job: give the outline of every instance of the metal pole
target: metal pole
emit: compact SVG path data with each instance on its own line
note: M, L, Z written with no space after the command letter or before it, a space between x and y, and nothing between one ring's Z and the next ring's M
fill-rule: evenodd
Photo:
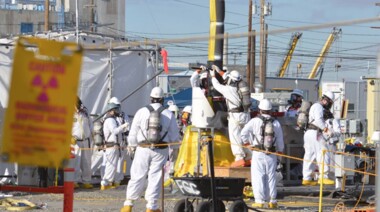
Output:
M156 43L155 57L155 61L156 69L155 73L158 73L159 71L159 66L158 68L159 64L159 60L158 62L160 52L159 49L158 43ZM159 81L157 77L156 80L156 86L159 86ZM162 73L162 72L163 71L159 72Z
M166 211L163 209L165 209L164 204L164 180L165 170L163 166L162 171L162 178L161 182L162 180L161 187L161 212L162 212Z
M149 79L144 83L137 88L121 100L120 102L123 102L135 93L140 89L143 87L152 80L164 71L165 70L161 70L160 72L154 75L154 76ZM98 117L93 120L93 122L95 122L104 116L107 112L106 110L105 112L101 113Z
M260 25L260 69L259 80L262 86L262 90L259 92L264 92L265 90L265 74L264 65L265 61L264 54L265 50L264 43L265 23L264 25L264 10L265 0L261 0Z
M268 29L268 24L265 24L264 42L264 57L263 74L263 90L264 92L266 88L266 84L267 68L267 51L268 35L267 33Z
M78 45L79 42L79 21L78 6L78 0L76 0L76 9L75 7L76 15L76 41Z
M208 149L210 173L211 194L212 198L213 206L214 211L220 211L218 207L219 206L217 203L217 197L215 180L214 165L213 144L214 134L214 130L215 129L211 128L211 136L208 137Z
M45 0L45 5L44 18L45 22L44 23L44 30L46 33L49 29L49 0Z
M324 177L323 175L324 171L324 167L325 163L324 162L325 158L326 150L322 150L322 157L321 164L317 164L321 166L321 170L319 178L320 183L320 187L319 204L319 212L322 212L322 206L323 200L322 202L323 196L323 181Z
M108 99L110 99L112 95L113 91L113 75L114 75L113 71L114 71L112 59L112 52L113 51L109 50L109 61L110 67L109 74L110 80L109 78L110 82L109 80L109 86Z
M251 47L252 38L250 35L250 34L252 31L252 0L249 0L249 5L248 22L248 34L249 32L248 41L248 45L247 58L247 62L246 75L249 88L250 91L251 86L250 82L251 74L251 57L252 45Z
M255 50L256 46L256 36L254 35L252 35L251 42L251 64L250 62L251 67L250 69L251 71L249 85L250 83L250 92L252 88L253 88L255 82L256 72L256 62L255 58L256 52ZM256 32L254 29L253 32Z
M376 169L375 188L375 194L376 204L375 202L376 207L376 211L380 211L380 185L379 187L380 183L380 143L378 140L376 143L376 157L375 162L376 160L376 166L375 171Z
M223 54L224 56L223 61L223 65L228 65L228 33L225 33L224 36L224 47ZM221 66L220 68L222 68Z
M91 5L91 12L90 17L91 25L90 30L91 32L95 32L95 9L94 0L91 0L90 7Z

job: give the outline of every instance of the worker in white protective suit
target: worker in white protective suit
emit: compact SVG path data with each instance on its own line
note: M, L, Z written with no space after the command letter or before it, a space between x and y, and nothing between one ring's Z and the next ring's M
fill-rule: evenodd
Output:
M270 112L272 108L271 102L266 99L262 99L259 104L260 115L250 120L241 131L241 138L244 144L248 144L253 147L252 155L251 174L251 179L255 202L252 206L258 208L263 208L267 202L270 208L277 208L277 180L276 173L278 157L277 155L272 153L282 154L284 149L283 132L279 122L271 117ZM271 122L271 132L268 132L266 123ZM272 136L269 141L267 134Z
M74 188L79 188L79 183L83 184L81 188L90 189L94 187L91 183L91 152L92 134L91 130L92 128L89 116L86 108L83 104L79 97L77 97L77 103L75 107L74 120L73 119L72 134L71 145L74 149L75 159L75 169Z
M328 165L328 161L326 155L322 162L322 154L323 150L327 150L326 144L322 135L323 133L328 134L332 133L327 126L326 121L323 115L325 109L330 110L332 106L334 99L334 94L330 91L326 91L328 92L324 92L319 102L314 103L311 107L309 113L308 127L304 135L304 147L305 151L303 163L303 176L302 185L315 185L318 183L312 179L312 175L315 167L313 163L315 159L316 160L321 170L321 164L324 163L324 171L320 174L318 184L323 180L323 184L332 185L334 184L334 181L328 178L328 175L330 168Z
M127 131L123 133L122 134L122 142L120 145L121 157L119 157L114 186L117 187L121 184L120 183L124 178L124 172L123 174L124 166L124 162L126 158L126 149L125 151L127 144L127 136L129 129L127 129ZM100 175L102 179L104 175L104 169L105 165L104 154L105 150L103 145L101 146L94 146L94 150L92 156L92 166L91 168L93 175L97 173L98 169L100 171ZM121 110L121 104L117 97L113 97L107 102L109 103L113 103L119 106L119 110L121 111L115 119L117 120L119 125L121 125L125 123L130 123L128 116L124 116L126 115ZM103 124L107 115L105 115L102 119L101 123Z
M172 102L168 101L168 105L169 105L167 109L172 112L175 117L176 121L179 127L180 123L179 114L179 110L178 106L173 103L175 102Z
M146 181L147 181L147 188L144 196L147 202L146 207L148 212L159 212L159 200L162 182L162 169L169 155L168 146L170 143L179 141L179 136L178 127L174 116L170 111L166 109L161 112L160 119L161 130L159 133L161 138L159 144L152 144L148 142L148 121L150 117L150 111L147 106L140 109L135 114L130 130L128 138L129 145L128 150L130 154L134 154L134 159L131 168L131 178L128 183L124 207L120 210L123 212L128 212L132 211L134 201L141 197ZM164 98L163 90L159 87L156 87L152 89L150 96L151 98L151 107L156 110L160 110L162 106Z
M334 170L335 164L334 160L336 149L337 149L336 145L339 141L341 134L341 127L338 119L335 118L330 110L324 110L324 118L326 121L327 128L329 129L327 133L323 133L323 137L325 141L325 145L327 146L326 159L327 159L326 163L330 165L330 173L329 171L330 176L329 177L330 179L335 178L335 168Z
M181 135L184 135L187 126L191 125L191 121L192 107L191 105L187 105L187 107L186 105L182 111L181 118L180 129L181 127Z
M195 70L190 78L190 81L191 87L199 87L200 85L200 74L202 70L201 67L200 68Z
M250 117L249 113L244 111L242 108L242 101L239 95L237 85L240 80L242 80L239 73L235 70L231 71L227 84L225 85L220 84L218 80L215 77L215 71L218 71L220 69L215 65L213 65L210 74L212 78L211 81L213 86L217 91L223 95L226 100L228 111L228 126L229 138L231 145L231 149L234 156L236 160L230 166L235 167L249 166L251 157L251 151L243 147L240 137L241 130L248 121L249 121Z
M298 115L298 111L301 106L303 98L303 91L299 89L294 89L291 94L290 98L288 101L289 104L286 106L285 111L285 116L288 117L295 117Z
M174 174L174 165L176 160L178 156L179 149L179 145L170 145L169 150L169 154L170 156L168 161L169 163L169 175L173 176ZM177 124L179 133L181 133L180 124L179 114L179 110L178 106L174 104L174 102L168 106L168 110L172 112L175 117ZM179 140L182 140L181 136ZM169 104L169 102L167 103Z
M120 126L126 123L127 123L127 127L121 134L122 140L121 138L120 149L120 157L118 157L117 165L116 174L113 186L116 187L120 186L121 181L125 178L124 172L124 168L126 160L126 149L128 144L127 139L128 133L129 131L130 121L129 119L121 109L121 103L117 97L112 97L109 101L109 103L118 105L119 106L118 111L121 111L120 112L116 114L116 119L118 123L119 127Z
M114 188L113 184L116 182L116 175L118 167L118 162L121 156L121 151L120 146L122 143L123 133L127 132L129 128L129 124L128 122L121 124L116 120L120 115L120 105L113 103L107 103L107 113L103 125L103 130L105 142L104 143L104 147L105 149L103 158L104 162L104 175L101 181L101 190L105 190L107 189Z

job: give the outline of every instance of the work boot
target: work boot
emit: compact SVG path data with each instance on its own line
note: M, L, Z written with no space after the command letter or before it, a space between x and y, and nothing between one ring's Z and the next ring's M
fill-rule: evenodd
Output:
M105 190L114 188L116 188L111 185L101 185L100 191L101 190Z
M252 206L254 208L264 208L264 204L262 203L253 203Z
M87 189L92 189L93 187L93 185L89 183L84 183L83 185L82 183L82 188Z
M273 203L271 201L268 205L268 207L274 209L274 208L278 208L278 204L277 203Z
M122 208L121 208L120 212L132 212L132 207L134 206L127 205L125 206Z
M159 209L154 210L152 209L148 209L147 207L146 212L161 212L161 210Z
M317 185L317 182L312 180L302 180L302 185L307 186L313 186Z
M324 178L323 180L323 184L326 185L334 185L335 183L335 181L328 178ZM321 184L322 179L321 178L318 180L318 184Z
M115 182L114 184L113 182L113 186L116 188L120 186L120 183Z
M74 189L76 189L80 187L78 183L74 183Z

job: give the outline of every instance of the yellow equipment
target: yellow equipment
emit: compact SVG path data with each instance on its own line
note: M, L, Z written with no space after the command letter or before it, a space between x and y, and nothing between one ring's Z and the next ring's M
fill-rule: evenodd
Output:
M336 39L341 32L341 29L338 29L334 28L332 32L329 36L318 57L308 77L308 79L312 79L315 78L318 72L317 72L329 50L332 44Z
M175 165L175 172L174 177L181 177L189 173L192 176L198 175L201 173L196 173L197 165L197 160L200 159L200 163L202 167L201 171L203 176L208 174L207 165L207 148L202 148L199 153L198 150L200 143L198 140L198 133L193 126L188 126L186 129ZM217 167L229 167L234 160L234 156L233 156L228 138L220 132L216 131L214 135L214 165ZM200 154L200 158L198 158L198 154Z
M297 33L293 33L292 36L291 40L289 44L289 47L288 52L283 61L278 74L278 77L284 77L286 71L289 65L294 51L298 41L301 38L302 34L303 33L295 32Z

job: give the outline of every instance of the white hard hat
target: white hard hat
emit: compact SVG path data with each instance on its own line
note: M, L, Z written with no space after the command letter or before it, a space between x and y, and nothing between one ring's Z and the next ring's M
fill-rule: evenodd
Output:
M268 99L264 99L262 100L261 100L258 106L260 110L270 110L272 109L272 105L270 101Z
M178 109L177 105L173 104L169 106L168 109L170 111L174 112L178 112L179 111L179 107Z
M119 108L120 106L120 105L113 103L108 103L106 107L106 110L107 112L113 109Z
M234 81L240 81L241 79L240 73L238 71L234 70L229 74L229 77Z
M330 99L332 101L334 101L335 97L333 92L329 91L325 91L322 96L322 97L326 97Z
M185 106L183 110L183 112L186 112L191 113L192 111L192 106L187 105L189 106Z
M302 97L303 99L303 91L299 89L294 89L291 94L294 94Z
M171 100L170 99L167 103L168 106L174 105L174 102Z
M118 98L117 97L113 97L107 102L110 103L111 103L119 105L121 104Z
M162 98L164 97L164 93L162 89L163 88L158 87L154 87L151 91L150 97L155 98Z

